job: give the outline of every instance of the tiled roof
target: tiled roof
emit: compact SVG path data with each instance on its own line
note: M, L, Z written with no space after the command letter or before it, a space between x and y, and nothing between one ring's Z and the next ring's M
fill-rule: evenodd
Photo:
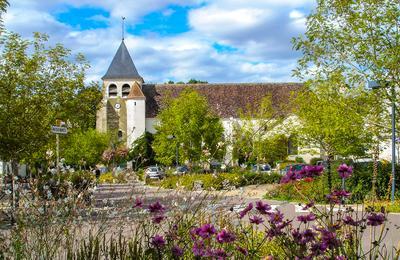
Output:
M130 55L124 42L122 41L109 67L106 73L102 78L103 80L108 79L139 79L143 81L142 77L138 73L136 68Z
M140 85L136 82L135 81L128 96L126 97L129 99L144 99L145 97L140 87Z
M182 90L186 88L191 88L197 91L206 97L211 108L216 114L222 118L238 117L239 108L245 111L249 106L254 108L259 105L262 98L271 93L273 106L278 107L278 105L288 101L292 91L297 91L302 87L302 83L234 83L230 84L143 84L142 89L146 99L146 118L154 118L160 110L165 104L167 97L177 97Z

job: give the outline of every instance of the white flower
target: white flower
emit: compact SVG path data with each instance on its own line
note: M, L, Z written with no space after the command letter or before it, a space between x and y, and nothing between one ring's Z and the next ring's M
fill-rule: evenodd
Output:
M102 200L103 204L107 204L107 199L106 198Z

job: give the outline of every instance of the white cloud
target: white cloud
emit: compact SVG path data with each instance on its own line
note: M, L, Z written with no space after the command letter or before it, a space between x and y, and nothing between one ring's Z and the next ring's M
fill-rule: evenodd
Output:
M295 66L297 54L291 50L290 38L304 32L305 16L306 10L311 6L311 0L205 0L123 0L119 1L73 0L12 0L11 5L4 18L6 28L19 33L26 37L31 36L33 31L45 32L50 35L51 43L60 42L75 52L83 52L92 65L88 73L87 80L100 80L106 71L120 43L120 16L126 16L128 25L141 20L145 15L154 11L160 11L162 15L169 16L175 15L171 4L189 6L204 3L190 10L189 17L191 31L171 36L161 36L155 33L143 36L127 34L125 40L132 57L139 72L147 82L164 82L168 80L183 81L195 78L212 82L266 82L292 81L291 71ZM85 6L101 8L109 12L111 17L97 16L88 17L87 20L106 21L109 27L101 29L79 30L56 20L54 13L64 10L68 10L68 6L81 7ZM219 52L212 47L215 42L238 48L233 52Z

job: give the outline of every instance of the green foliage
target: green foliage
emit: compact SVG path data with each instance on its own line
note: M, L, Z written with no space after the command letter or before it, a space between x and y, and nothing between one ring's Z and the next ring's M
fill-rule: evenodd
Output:
M282 106L278 108L272 105L272 96L267 96L262 99L260 106L256 108L248 107L247 111L240 111L241 122L236 122L233 126L233 159L237 160L241 163L255 163L266 162L273 164L277 161L285 159L287 156L287 146L288 142L287 137L282 133L287 133L284 129L284 114L288 111L288 107Z
M197 163L201 161L209 161L213 159L221 159L225 153L225 149L223 135L224 130L221 122L219 118L211 113L206 99L194 90L186 89L177 98L172 100L158 115L159 123L156 127L157 131L153 145L153 148L156 153L156 160L165 165L171 165L175 160L175 152L178 148L179 160L180 163L187 161L191 163Z
M196 84L205 83L209 83L206 81L204 81L193 79L194 78L190 79L187 83L188 84Z
M107 134L98 132L94 129L90 129L83 132L78 130L70 134L65 144L61 154L65 159L67 164L72 165L89 166L93 166L97 163L101 161L101 157L104 150L108 147L110 138Z
M365 121L363 116L370 112L363 106L365 99L364 94L356 89L351 89L347 87L341 75L334 75L327 81L315 82L309 81L306 85L304 91L298 95L295 99L297 106L296 113L300 122L300 127L296 127L303 143L316 145L324 150L329 156L340 155L344 156L355 155L363 155L368 147L371 137L364 129Z
M144 134L133 142L131 150L129 152L129 159L132 160L133 166L133 168L135 171L141 168L155 164L155 154L153 150L152 146L154 139L154 137L152 133L146 131Z
M310 163L312 165L316 165L318 161L323 161L323 159L318 157L313 157L315 158L311 158Z
M395 1L371 1L357 0L353 1L333 0L319 0L316 7L307 19L305 34L294 39L294 47L303 53L294 75L304 78L319 78L324 77L332 71L342 70L349 84L354 85L364 84L366 80L376 80L382 82L391 82L398 87L400 80L398 70L399 59L398 50L400 46L398 25L400 21L400 5Z
M281 175L273 173L274 174L266 174L254 172L238 172L234 173L221 173L216 175L212 174L189 174L182 176L175 176L167 177L158 184L162 187L172 189L182 186L186 189L191 190L195 187L195 183L198 182L202 183L202 188L206 190L221 190L228 187L240 187L248 185L263 184L267 184L278 183L281 177Z
M82 55L78 55L74 58L69 50L58 44L53 47L47 47L47 36L36 33L32 41L23 39L18 35L11 32L2 36L0 60L0 105L1 109L0 120L0 159L7 161L11 160L18 161L25 159L29 160L34 152L40 150L50 142L54 135L50 133L50 127L58 117L67 123L75 124L75 115L66 112L72 105L78 103L80 93L86 89L84 82L85 74L88 64Z
M99 183L103 184L104 183L112 184L117 183L127 183L126 176L122 173L116 174L116 175L111 172L106 173L102 174L101 174L99 179Z
M2 14L5 13L9 4L7 0L0 0L0 34L2 33L3 29L3 25Z
M305 163L304 159L301 157L296 157L295 160L296 163Z

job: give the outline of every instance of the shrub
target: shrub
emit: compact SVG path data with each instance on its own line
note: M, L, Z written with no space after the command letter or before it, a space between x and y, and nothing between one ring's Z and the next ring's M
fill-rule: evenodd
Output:
M248 185L261 184L267 184L278 183L281 177L281 175L275 173L269 174L260 173L252 172L237 172L233 173L223 173L215 175L216 174L190 174L182 176L175 176L167 177L158 184L162 187L172 189L182 186L186 189L190 190L194 188L196 182L202 183L203 189L210 190L219 190L226 189L230 187L239 187ZM155 184L159 182L151 182Z
M102 174L99 179L99 183L110 183L108 184L117 183L125 183L127 182L126 177L124 173L120 173L115 175L111 172L107 172L109 173Z
M318 161L323 161L323 159L318 157L317 158L313 157L315 158L311 158L310 163L310 165L316 165Z

